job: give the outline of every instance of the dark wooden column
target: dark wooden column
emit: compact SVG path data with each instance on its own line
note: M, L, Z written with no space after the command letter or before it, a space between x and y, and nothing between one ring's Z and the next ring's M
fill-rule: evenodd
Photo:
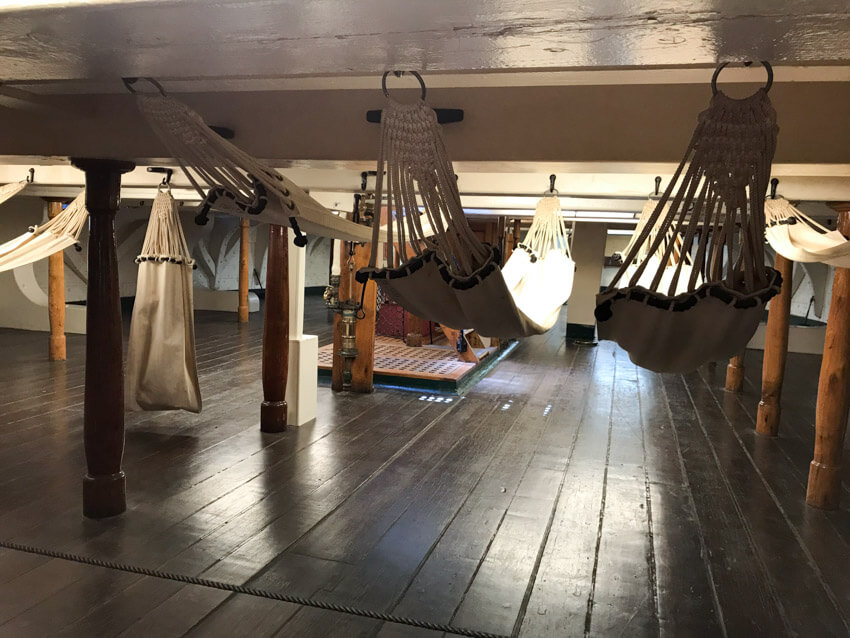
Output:
M64 255L62 250L48 257L48 306L50 333L49 342L49 359L53 361L66 360L65 313ZM51 220L62 211L63 199L47 199L48 211L48 216Z
M762 389L761 399L759 403L755 430L760 434L773 437L778 434L780 414L780 402L788 345L789 321L792 287L793 262L776 253L775 267L782 277L782 286L778 295L770 301L768 321L766 329L763 362Z
M816 433L813 459L810 465L806 501L811 506L827 509L838 509L840 499L842 451L850 402L850 303L850 269L836 268L827 323L824 350L819 380L816 414ZM838 230L850 238L850 204L839 207Z
M242 218L241 220L240 251L238 289L238 322L243 323L248 322L249 318L248 296L249 288L250 242L250 223L248 219Z
M742 353L731 358L727 366L727 372L725 386L725 390L732 392L739 392L743 389L744 371L744 354Z
M90 218L90 234L88 250L87 318L84 412L84 442L87 470L83 483L83 512L86 517L102 518L119 514L126 510L125 477L121 467L124 444L124 398L122 352L122 324L114 227L114 218L119 203L121 174L134 169L132 162L92 159L72 159L72 164L86 173L86 204Z
M289 335L288 236L287 227L271 224L269 229L264 318L262 373L264 400L261 406L261 431L271 433L282 432L287 426L287 404L285 399L288 373Z

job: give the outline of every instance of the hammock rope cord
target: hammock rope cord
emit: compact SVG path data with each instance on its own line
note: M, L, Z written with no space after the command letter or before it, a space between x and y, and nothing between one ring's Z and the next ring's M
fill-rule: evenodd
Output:
M744 311L761 308L778 290L781 280L777 272L764 266L764 204L777 134L776 115L764 86L746 99L733 99L716 90L707 109L699 115L698 122L684 156L673 177L645 220L643 215L621 265L608 288L598 296L596 313L602 338L612 338L628 349L635 363L645 360L651 369L666 370L695 367L706 361L696 361L700 357L720 357L730 348L743 348L757 325L756 311L748 312L748 321L741 323L735 335L724 333L726 323L718 320L711 326L708 316L726 313L732 325L735 315L704 301L711 297L732 309ZM671 323L667 335L656 335L637 346L632 335L623 334L628 328L620 318L608 324L616 313L640 312L649 321L650 314L638 305L682 315L695 308L689 319L664 317ZM687 328L704 332L691 338L715 343L713 347L684 347L685 323L696 321L699 314L706 317ZM649 351L690 349L691 355L653 353ZM653 330L663 330L658 319Z
M29 231L0 245L0 272L6 271L38 261L77 243L88 214L85 205L85 191L83 191L63 210L57 215L43 224L30 227Z
M850 241L838 231L828 229L798 209L785 199L780 197L768 199L765 204L766 227L765 235L772 248L778 253L790 260L803 263L818 262L838 267L850 268Z
M412 256L409 251L420 257L426 249L433 250L454 277L468 277L486 263L489 252L471 231L463 210L454 172L447 154L435 112L421 99L414 103L404 105L389 97L382 114L382 132L377 171L375 197L377 203L386 194L388 210L387 237L387 260L389 264L406 263ZM433 237L426 236L422 228L416 194L421 193L425 215L434 233ZM374 225L370 267L375 269L378 259L378 227ZM384 183L384 170L388 178Z
M27 182L23 180L22 181L10 183L0 186L0 205L12 198L26 188Z
M156 197L153 202L148 227L141 251L135 261L138 265L145 261L160 262L167 262L195 266L195 261L191 256L176 209L176 204L170 194L170 189L160 187Z
M222 137L207 125L199 114L178 100L166 94L154 80L150 82L160 89L158 93L142 93L129 88L132 82L124 81L135 97L139 110L153 131L175 159L193 187L203 199L197 221L203 225L207 212L211 209L236 216L251 217L260 221L288 226L295 232L297 246L307 245L301 232L365 243L371 236L370 229L331 212L280 173L264 164Z

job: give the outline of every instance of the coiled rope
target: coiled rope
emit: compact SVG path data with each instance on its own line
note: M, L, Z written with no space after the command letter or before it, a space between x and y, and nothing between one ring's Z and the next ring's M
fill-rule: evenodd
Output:
M130 573L258 597L383 621L473 638L509 638L508 636L432 622L343 605L321 600L276 592L199 577L179 574L99 559L65 552L35 547L0 539L1 548Z

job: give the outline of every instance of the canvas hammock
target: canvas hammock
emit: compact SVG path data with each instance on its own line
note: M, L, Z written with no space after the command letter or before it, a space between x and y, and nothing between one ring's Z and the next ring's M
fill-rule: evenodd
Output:
M79 237L88 215L85 205L85 191L83 191L60 213L40 226L33 226L25 233L0 245L0 272L6 271L38 261L77 243Z
M787 259L797 262L819 262L837 267L850 268L850 242L843 234L836 230L829 230L796 208L782 197L765 200L766 227L765 234L772 248Z
M379 228L373 225L372 249L369 267L358 271L357 278L362 284L369 279L377 280L388 297L416 316L456 329L474 329L484 336L512 338L537 334L546 331L517 306L501 272L499 250L478 240L468 225L461 203L455 175L447 154L434 110L425 103L425 89L420 76L414 73L422 87L422 97L414 103L402 104L395 101L384 91L387 101L381 117L381 140L377 169L375 196L378 203L386 192L388 216L386 235L387 268L379 268ZM432 237L426 236L417 201L417 188L421 196L427 223L435 231Z
M742 352L762 318L765 303L778 292L781 280L776 270L764 267L764 202L777 135L776 115L768 97L769 84L746 99L736 100L715 89L713 82L714 94L708 108L699 115L698 123L682 162L631 246L610 286L597 296L596 316L600 338L616 341L637 365L659 372L682 372L692 370L708 361L725 359Z
M141 254L135 259L139 265L136 295L131 321L126 370L126 404L128 409L157 410L181 409L196 413L201 411L201 398L196 367L193 314L193 288L192 273L194 262L191 258L178 216L178 207L168 189L160 188L154 200Z
M265 165L222 137L208 126L197 112L165 93L156 81L148 79L160 91L156 94L135 92L129 79L124 81L128 89L135 94L138 108L157 136L177 161L195 189L205 200L202 206L233 215L268 223L289 226L296 232L297 244L302 246L300 232L356 242L367 242L372 240L371 229L333 213L280 173Z
M517 307L543 331L549 330L556 323L562 307L570 295L574 279L575 265L571 258L568 238L560 207L560 200L554 192L544 196L537 204L532 223L525 237L514 250L502 270L503 277Z
M663 267L663 273L658 288L663 291L668 290L679 266L679 261L684 260L680 275L676 281L674 295L687 292L692 270L690 254L682 251L682 237L675 234L672 228L668 228L664 239L652 255L648 250L658 232L658 227L652 227L648 230L647 240L639 244L638 239L651 221L658 199L650 197L643 208L634 232L625 248L619 253L621 260L636 246L636 258L627 268L624 275L624 280L631 281L641 263L648 261L647 265L638 279L636 285L650 289L655 274L660 268L668 242L674 243L673 248ZM701 275L697 273L695 286L700 287L703 282ZM661 215L657 223L663 222L664 215Z

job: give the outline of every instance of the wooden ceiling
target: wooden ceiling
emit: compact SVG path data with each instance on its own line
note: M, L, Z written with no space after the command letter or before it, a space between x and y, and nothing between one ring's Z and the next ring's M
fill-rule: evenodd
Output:
M97 0L0 0L0 81L102 79L150 75L162 78L228 78L374 74L393 68L438 72L712 66L719 60L768 59L777 64L804 65L850 62L850 5L845 1L803 0L712 1L692 0L602 1L571 3L560 0L459 0L404 1L392 0Z

